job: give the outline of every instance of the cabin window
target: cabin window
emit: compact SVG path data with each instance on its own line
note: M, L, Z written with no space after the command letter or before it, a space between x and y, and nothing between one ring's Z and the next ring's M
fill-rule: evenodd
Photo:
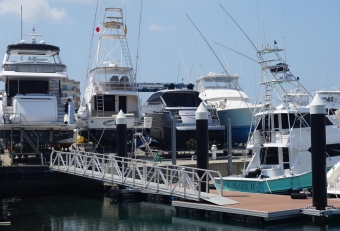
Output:
M105 95L103 96L104 100L104 111L115 111L115 95ZM97 110L98 109L97 106L97 97L96 95L94 99L95 103L95 110ZM99 108L101 111L102 109L103 108ZM100 103L99 101L98 103Z
M330 144L326 145L326 151L328 155L329 156L340 156L340 143L336 143L338 144Z
M149 103L161 103L162 101L160 97L163 93L161 92L157 93L156 93L152 95L151 95L147 101Z
M24 95L30 93L48 94L48 86L49 85L48 81L25 80L21 80L18 82L18 80L9 80L9 97L12 97L18 94L22 94ZM18 90L18 85L19 83L19 88Z
M278 148L276 147L267 147L265 148L261 148L260 152L260 156L261 164L274 165L280 164L279 163L278 152Z
M283 161L283 165L284 169L290 169L289 162L289 149L285 147L282 148Z
M189 92L181 93L171 92L167 92L162 95L162 97L168 107L198 107L201 102L201 100L198 96L198 92Z
M274 128L278 129L279 127L279 115L278 114L274 114Z
M305 127L309 127L310 122L310 118L309 113L304 113L306 114L296 114L298 115L292 114L281 114L282 125L282 129L296 128Z
M262 130L262 118L257 125L256 130Z
M67 88L68 90L67 85L62 85L62 90L67 90Z

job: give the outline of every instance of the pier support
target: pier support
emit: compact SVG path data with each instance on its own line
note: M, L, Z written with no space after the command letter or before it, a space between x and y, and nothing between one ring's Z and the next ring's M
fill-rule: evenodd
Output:
M231 124L231 120L232 119L228 118L228 128L227 126L228 131L227 136L228 134L227 140L228 138L228 175L232 175L232 141Z
M208 169L209 164L208 147L208 112L202 102L195 113L196 117L196 140L197 148L196 146L197 152L197 168L204 169ZM201 183L201 191L204 192L209 192L208 184L206 183L206 179L204 178ZM203 176L204 172L198 170L198 174L200 178Z
M325 210L325 207L327 207L327 196L326 163L326 138L325 115L325 106L322 101L319 95L316 94L310 106L311 126L311 135L312 169L312 188L313 206L318 210Z
M127 120L125 114L124 114L121 109L116 118L117 133L116 137L117 147L117 156L123 157L127 157Z

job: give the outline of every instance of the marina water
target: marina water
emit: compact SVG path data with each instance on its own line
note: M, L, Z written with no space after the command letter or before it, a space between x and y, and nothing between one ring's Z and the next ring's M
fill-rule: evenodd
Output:
M192 215L180 214L176 214L175 208L169 205L160 204L148 202L116 202L102 194L97 194L89 196L56 196L40 197L18 198L8 198L3 200L4 209L3 214L4 221L10 221L12 225L6 226L0 226L0 230L51 230L55 231L74 230L80 230L84 231L89 230L165 230L188 231L195 230L199 231L203 230L207 231L234 230L274 230L278 231L289 230L303 231L336 230L340 230L340 222L331 220L328 225L319 225L313 224L311 218L303 218L292 221L276 222L260 225L235 221L224 221L218 218L200 217Z

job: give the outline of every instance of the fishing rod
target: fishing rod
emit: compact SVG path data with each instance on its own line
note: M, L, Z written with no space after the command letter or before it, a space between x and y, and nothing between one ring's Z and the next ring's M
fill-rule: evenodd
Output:
M230 50L247 58L257 63L258 63L258 61L247 56L239 52L228 47L217 42L214 42L217 44Z
M229 75L230 75L227 70L226 70L224 66L220 60L217 55L212 48L209 43L197 27L188 15L186 13L186 15L191 22L195 27L200 34L203 38L213 53L219 62L226 74L227 73Z

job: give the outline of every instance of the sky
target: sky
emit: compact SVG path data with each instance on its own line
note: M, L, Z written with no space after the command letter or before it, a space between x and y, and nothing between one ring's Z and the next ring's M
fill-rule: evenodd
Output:
M225 67L231 74L239 75L241 88L251 99L255 97L260 77L260 65L246 57L256 59L256 51L252 44L259 48L267 44L272 45L275 39L280 48L284 48L285 52L281 53L293 74L299 77L302 84L311 92L322 89L329 90L340 85L336 69L340 62L340 13L340 1L336 0L321 1L313 0L226 0L222 1L208 0L99 0L96 20L95 20L97 0L0 0L0 52L4 55L8 44L18 43L20 39L20 6L22 6L23 33L31 33L33 25L37 32L46 43L59 46L61 58L68 68L69 78L81 82L81 92L84 92L87 65L90 54L91 37L94 32L94 26L98 25L105 7L115 7L124 8L124 15L128 31L127 37L133 64L137 69L137 82L175 82L194 83L195 79L210 72L222 73ZM228 16L224 9L230 14L239 26ZM245 55L243 56L224 47L230 48ZM26 35L25 40L31 40Z

